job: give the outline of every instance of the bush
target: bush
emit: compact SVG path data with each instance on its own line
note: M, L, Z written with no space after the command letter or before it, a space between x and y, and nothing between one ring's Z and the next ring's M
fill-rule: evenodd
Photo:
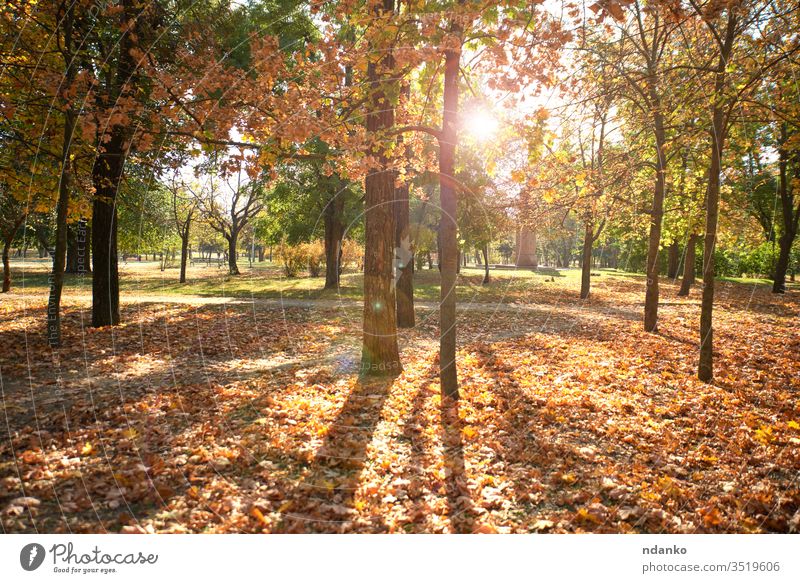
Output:
M340 269L344 269L346 267L355 267L360 271L363 263L364 255L364 247L356 241L349 239L345 239L342 244L342 252Z
M322 273L322 267L325 263L325 249L323 241L313 241L313 242L302 244L301 247L304 247L307 257L307 261L309 272L312 277L319 277Z
M292 246L288 245L284 242L279 245L278 250L278 257L284 269L285 276L290 278L297 277L300 272L309 264L309 259L308 250L305 244Z

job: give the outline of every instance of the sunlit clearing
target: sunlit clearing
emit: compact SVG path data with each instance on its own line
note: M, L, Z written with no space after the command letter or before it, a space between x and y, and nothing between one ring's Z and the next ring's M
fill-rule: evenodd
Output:
M499 122L491 113L483 109L474 109L465 112L464 127L469 134L479 141L485 141L490 139L495 136L499 128Z

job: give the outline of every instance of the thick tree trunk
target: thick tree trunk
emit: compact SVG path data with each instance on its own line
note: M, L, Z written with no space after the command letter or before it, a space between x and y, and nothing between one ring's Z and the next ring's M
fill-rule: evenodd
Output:
M659 251L661 236L665 190L666 157L664 148L666 139L663 116L660 110L659 100L654 100L657 104L654 116L654 124L656 144L656 180L653 197L653 205L650 218L650 228L646 269L647 280L646 287L644 322L644 329L649 332L656 332L657 328L659 293Z
M696 244L697 244L698 235L691 233L688 239L684 262L683 276L678 296L688 296L691 288L695 281Z
M593 237L593 225L587 220L585 227L582 255L582 266L581 283L580 298L584 299L588 298L590 291L590 284Z
M102 137L92 170L92 178L95 191L93 202L92 227L93 302L92 309L92 327L99 327L118 324L120 320L119 303L119 274L118 269L116 197L122 179L125 161L129 146L129 127L123 124L110 127ZM129 97L134 91L135 57L133 53L135 33L131 29L119 41L116 70L111 73L113 87L107 105L111 108L119 107L123 97ZM136 21L137 5L131 0L121 0L120 25L127 28L128 23Z
M395 244L396 280L397 322L399 328L414 328L415 322L413 287L413 263L414 253L411 246L409 206L409 187L406 183L395 190L394 212L395 216Z
M396 303L393 275L395 228L392 207L394 199L394 172L389 168L383 145L377 143L370 154L381 163L381 167L372 170L365 179L365 235L363 340L360 372L362 376L396 376L402 371L397 338ZM390 50L385 50L379 63L369 62L367 71L370 93L370 109L366 120L367 132L378 136L394 125L394 110L388 106L387 92L397 86L391 71L393 62ZM383 0L382 6L375 6L375 12L379 15L394 12L394 0Z
M230 235L227 239L228 241L228 257L229 275L240 275L240 273L237 262L237 252L238 230L232 227Z
M677 240L673 240L668 249L668 264L667 277L674 282L677 279L679 266L679 246Z
M482 249L483 260L485 269L484 270L484 277L482 283L487 284L491 282L489 265L488 258L488 244L485 244Z
M772 293L785 293L786 289L786 278L790 257L792 242L792 237L784 233L779 240L779 254L775 269L774 279Z
M453 49L445 50L443 110L442 128L439 156L441 217L439 230L441 255L440 322L440 380L442 397L457 399L459 395L456 360L456 280L458 261L457 230L457 191L453 179L455 171L455 152L458 139L457 125L458 121L459 97L458 79L460 67L461 48L459 44ZM461 33L460 25L454 25L454 37L459 38Z
M337 192L327 205L324 212L324 241L326 261L326 270L325 289L338 289L340 281L341 268L340 261L340 255L344 231L343 217L344 207L344 198Z

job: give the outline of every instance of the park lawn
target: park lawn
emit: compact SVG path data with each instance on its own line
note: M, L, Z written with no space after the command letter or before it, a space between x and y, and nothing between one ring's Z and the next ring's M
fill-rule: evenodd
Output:
M4 420L0 449L0 518L4 532L785 532L800 527L800 403L800 331L797 326L800 294L772 295L764 287L720 282L715 316L716 381L708 385L695 380L699 288L678 301L674 284L664 283L658 335L641 331L643 279L602 274L589 301L577 302L575 276L568 273L557 286L533 280L523 292L530 304L488 310L479 302L459 309L459 370L462 398L457 405L440 399L437 372L438 321L435 306L420 307L417 328L399 332L404 372L394 381L361 383L357 377L361 337L360 309L320 305L124 303L121 327L87 329L89 302L84 296L66 295L64 305L64 347L56 354L46 346L43 324L46 300L40 295L8 294L0 303L0 338L6 350L0 358Z
M279 265L268 262L253 264L252 269L245 260L240 263L241 276L227 275L227 266L197 264L188 268L186 284L178 284L178 269L173 267L161 272L158 262L144 262L130 261L120 266L120 292L138 295L188 295L201 296L274 299L287 298L304 300L329 299L361 300L363 296L363 277L361 273L344 272L338 290L324 290L324 277L309 277L306 273L301 277L287 278ZM535 273L528 269L498 269L492 271L492 283L482 286L483 268L468 267L464 269L459 279L458 296L460 301L511 301L524 299L524 293L536 285L550 283L549 279L579 284L579 272L572 270L541 269ZM28 260L24 268L18 263L11 263L15 293L46 295L48 288L47 272L48 262ZM422 269L415 274L415 297L423 301L439 301L439 270ZM67 274L64 294L91 294L91 278Z
M200 297L313 300L321 299L362 301L363 295L363 276L359 273L347 272L343 274L339 288L334 290L324 290L324 278L307 276L287 278L279 265L268 262L254 263L252 269L245 260L240 262L241 276L228 276L226 266L196 264L188 268L187 283L178 284L178 269L173 267L160 271L158 262L142 262L130 261L121 265L121 291L124 299L125 295L134 297L183 295ZM541 268L535 271L528 269L492 269L491 274L492 282L483 286L483 268L471 266L463 269L459 277L457 291L459 302L489 302L505 304L535 302L540 294L558 289L571 297L578 293L580 286L580 270L575 268L565 269ZM50 264L46 261L28 260L23 268L19 263L12 263L13 293L29 296L45 296L48 290L47 270ZM439 298L439 272L425 268L416 272L414 280L416 299L423 302L437 302ZM593 285L601 288L621 278L643 279L643 274L610 269L594 270ZM91 278L67 274L64 294L69 295L91 295ZM721 282L763 286L772 286L770 280L738 278L718 278ZM789 283L789 289L798 289L800 285Z

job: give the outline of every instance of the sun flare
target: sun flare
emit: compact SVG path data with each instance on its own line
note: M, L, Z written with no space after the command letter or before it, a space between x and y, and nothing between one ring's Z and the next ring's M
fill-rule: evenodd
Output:
M481 142L486 141L492 138L497 134L499 127L499 123L496 117L488 111L484 109L474 109L465 113L465 119L464 126L468 134Z

